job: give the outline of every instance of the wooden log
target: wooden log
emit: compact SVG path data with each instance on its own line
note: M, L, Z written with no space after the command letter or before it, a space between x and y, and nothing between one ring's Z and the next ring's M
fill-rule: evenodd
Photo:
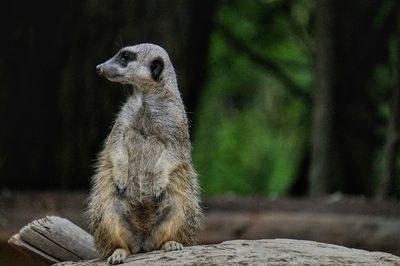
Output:
M128 259L126 265L132 266L137 265L226 265L366 265L372 265L389 266L400 265L400 258L387 253L377 252L369 252L364 250L352 249L341 246L310 241L283 239L275 239L271 240L239 240L227 241L220 244L186 247L180 251L156 251L131 255ZM108 265L106 261L91 260L80 262L64 262L56 264L58 266L104 266Z
M66 219L55 216L48 216L46 217L32 222L22 228L19 233L13 236L9 240L10 244L23 252L28 254L36 260L49 264L65 261L78 261L92 259L97 257L97 253L94 244L93 237L82 229Z
M342 246L302 240L280 239L273 239L269 240L238 240L228 241L218 244L186 247L180 251L165 252L160 250L146 253L134 254L129 257L126 265L233 265L243 264L248 265L400 265L400 257L388 253L367 251L358 249L351 249ZM20 250L32 256L32 258L46 264L86 266L91 265L106 266L108 262L98 260L93 241L93 237L82 229L65 219L59 217L51 216L30 223L21 229L19 233L10 238L9 243Z
M9 239L8 243L12 246L19 250L30 257L40 265L45 264L43 265L47 265L59 262L60 261L51 256L32 246L21 240L20 235L16 234Z

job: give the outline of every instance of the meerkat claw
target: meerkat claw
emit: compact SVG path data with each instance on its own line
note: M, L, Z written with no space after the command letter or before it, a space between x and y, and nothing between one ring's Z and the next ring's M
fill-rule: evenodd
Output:
M118 196L122 197L122 195L123 197L125 193L127 188L125 185L116 184L117 192L118 192Z
M182 250L183 249L183 245L180 243L173 241L167 241L162 247L163 250L168 251Z
M158 192L156 192L155 197L154 199L157 205L159 205L162 201L164 197L165 191L161 191L161 190Z

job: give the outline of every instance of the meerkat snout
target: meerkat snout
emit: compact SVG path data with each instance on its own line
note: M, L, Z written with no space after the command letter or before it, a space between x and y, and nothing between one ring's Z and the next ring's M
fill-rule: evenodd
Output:
M103 76L109 80L113 82L119 82L124 83L124 81L122 78L123 75L120 73L119 69L109 62L105 62L96 66L96 70L99 75Z
M109 79L112 79L117 77L121 75L120 74L118 71L118 69L111 64L107 62L106 62L96 66L96 70L98 74L104 76Z
M102 75L103 71L102 64L98 65L96 67L97 74Z

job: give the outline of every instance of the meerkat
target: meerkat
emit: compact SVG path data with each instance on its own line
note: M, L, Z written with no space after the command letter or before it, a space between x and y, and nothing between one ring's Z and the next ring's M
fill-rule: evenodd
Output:
M173 66L166 51L159 46L152 44L141 44L123 48L112 58L96 67L98 74L105 76L110 81L131 85L132 92L118 114L111 131L99 156L92 184L87 211L90 229L94 237L99 254L111 264L125 263L127 255L159 249L169 251L182 249L184 245L195 244L200 228L203 215L200 205L198 180L192 164L190 143L187 118L177 85L176 76Z

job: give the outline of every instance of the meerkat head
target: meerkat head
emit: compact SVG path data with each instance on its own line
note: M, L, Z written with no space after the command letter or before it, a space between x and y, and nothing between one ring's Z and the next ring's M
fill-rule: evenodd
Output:
M161 84L163 85L167 82L172 82L176 83L175 78L175 74L167 52L162 47L152 44L137 44L139 45L130 46L123 48L115 55L110 59L96 67L98 74L105 76L109 80L113 82L118 82L124 84L128 84L144 90L154 87Z

